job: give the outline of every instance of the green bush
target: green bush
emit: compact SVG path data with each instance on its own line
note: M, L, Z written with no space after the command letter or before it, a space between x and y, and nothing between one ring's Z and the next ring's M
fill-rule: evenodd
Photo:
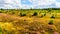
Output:
M20 13L20 17L21 15L22 17L27 15L25 14Z
M1 11L0 11L1 14L3 12Z
M38 15L37 12L34 12L32 16L37 16Z
M51 12L53 10L50 8L48 8L48 12Z
M30 34L30 32L22 32L22 34Z
M53 16L52 14L51 18L55 18L54 14Z
M50 20L48 24L51 25L53 25L53 20Z
M21 15L24 16L26 16L26 14Z
M47 13L44 13L44 17L46 14Z

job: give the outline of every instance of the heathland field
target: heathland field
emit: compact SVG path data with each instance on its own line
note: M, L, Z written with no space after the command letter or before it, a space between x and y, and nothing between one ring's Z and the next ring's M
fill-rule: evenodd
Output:
M0 34L60 34L60 10L58 9L19 9L21 10L17 9L1 9L0 12Z

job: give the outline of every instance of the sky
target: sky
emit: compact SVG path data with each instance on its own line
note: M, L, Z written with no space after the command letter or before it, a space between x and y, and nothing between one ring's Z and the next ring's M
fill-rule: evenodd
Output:
M34 9L47 8L60 8L60 0L0 0L0 8L7 9L14 9L18 8L21 9L30 9L30 8Z

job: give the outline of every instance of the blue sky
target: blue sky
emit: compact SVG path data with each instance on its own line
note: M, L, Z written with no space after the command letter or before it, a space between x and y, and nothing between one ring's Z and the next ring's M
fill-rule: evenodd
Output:
M60 0L0 0L0 8L7 9L7 8L10 9L14 9L18 8L23 9L27 9L34 8L32 9L41 8L60 8Z

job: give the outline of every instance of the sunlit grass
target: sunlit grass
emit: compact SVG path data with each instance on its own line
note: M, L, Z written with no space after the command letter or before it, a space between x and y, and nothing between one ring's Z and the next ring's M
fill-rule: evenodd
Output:
M60 16L59 13L60 15L59 10L56 10L57 11L59 12L54 12L56 11L54 10L51 10L49 13L48 10L4 10L0 12L0 34L50 34L48 33L52 34L58 32L56 33L60 34L60 25L59 27L60 23ZM55 11L53 12L51 11ZM3 11L4 11L4 12L3 13ZM52 16L53 16L53 17L52 18Z

